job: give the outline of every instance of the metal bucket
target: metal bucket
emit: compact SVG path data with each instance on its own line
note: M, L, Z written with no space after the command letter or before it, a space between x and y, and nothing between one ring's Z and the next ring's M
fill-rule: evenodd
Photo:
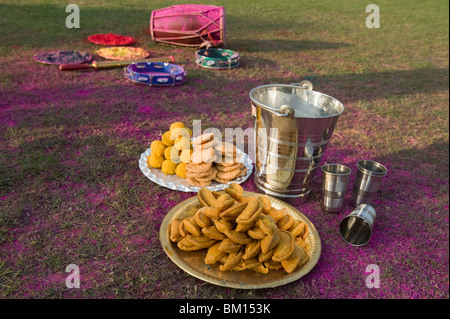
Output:
M312 90L313 86L308 80L300 83L263 85L250 90L250 95L252 106L252 112L255 117L255 172L255 185L265 193L295 203L302 203L307 197L311 190L311 183L315 177L316 169L319 165L333 132L339 116L344 110L344 105L333 97Z

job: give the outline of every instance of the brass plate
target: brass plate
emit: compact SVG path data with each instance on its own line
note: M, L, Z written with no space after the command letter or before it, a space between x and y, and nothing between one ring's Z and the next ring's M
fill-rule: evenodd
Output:
M307 263L289 275L283 271L276 271L270 270L268 274L262 274L250 270L238 271L229 271L223 272L218 269L218 264L214 265L205 265L204 260L207 249L196 251L183 251L178 248L176 244L170 241L169 236L170 224L174 218L183 218L190 208L199 204L196 197L189 198L177 205L167 214L162 223L160 229L160 241L163 248L170 259L178 266L190 275L207 282L224 287L243 289L252 289L271 288L283 285L297 280L310 272L317 263L321 254L321 243L319 235L315 227L306 216L290 205L278 199L268 196L271 200L272 206L278 209L285 208L294 218L305 222L309 228L310 233L306 240L311 247L308 252L310 259ZM244 196L263 196L261 194L250 192L244 192Z

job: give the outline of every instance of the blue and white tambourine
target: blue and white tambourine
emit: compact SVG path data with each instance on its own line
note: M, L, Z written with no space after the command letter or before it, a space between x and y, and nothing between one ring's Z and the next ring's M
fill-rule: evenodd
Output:
M137 62L131 64L124 68L124 74L126 78L133 82L153 86L174 86L185 82L187 74L183 67L175 64L160 62Z

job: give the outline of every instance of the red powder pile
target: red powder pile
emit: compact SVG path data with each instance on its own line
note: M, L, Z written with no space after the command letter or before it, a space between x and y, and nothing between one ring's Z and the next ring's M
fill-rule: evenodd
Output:
M126 36L110 33L106 34L98 34L92 35L88 37L88 41L92 42L96 44L105 45L128 45L134 43L134 38Z

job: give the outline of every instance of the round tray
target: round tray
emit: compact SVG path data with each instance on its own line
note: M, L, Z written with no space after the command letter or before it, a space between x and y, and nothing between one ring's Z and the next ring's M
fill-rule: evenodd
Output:
M214 265L205 265L204 260L207 249L196 251L183 251L178 248L176 244L170 241L169 236L170 223L176 218L183 218L190 208L199 204L196 196L184 201L174 207L165 217L161 225L159 234L162 247L167 255L176 265L189 274L206 282L225 287L243 289L251 289L272 288L290 283L299 279L311 271L317 263L321 254L321 244L320 237L315 227L305 215L290 205L278 199L268 196L273 206L278 209L286 208L291 215L296 219L305 222L309 228L309 234L306 241L311 247L308 253L310 259L306 264L298 268L292 273L289 274L283 271L275 271L271 270L266 274L258 273L250 270L246 270L237 272L233 271L228 271L222 272ZM244 192L244 196L262 196L262 194L250 192Z
M106 59L123 61L126 60L134 60L141 59L145 58L149 56L149 52L142 48L136 47L118 46L116 47L110 47L99 49L96 53L100 56Z
M78 64L85 63L89 62L92 58L90 54L85 51L61 50L54 50L56 51L51 51L38 53L33 56L34 60L40 63L52 65L69 64Z
M144 175L153 182L161 186L174 190L186 192L197 192L202 188L189 185L186 180L176 175L166 175L159 169L149 167L147 163L147 156L151 155L151 150L149 147L145 152L141 154L139 161L139 168ZM206 187L212 191L223 190L228 187L230 183L236 183L240 184L247 180L253 170L253 165L251 160L248 155L237 149L237 155L241 155L239 162L244 164L248 171L243 175L233 180L226 184L219 183L214 180L210 186Z
M110 33L106 34L97 34L91 35L86 39L89 41L96 44L101 45L129 45L135 42L135 39L132 37L126 36ZM115 37L115 39L111 38Z
M210 48L206 49L201 49L196 52L196 64L200 66L205 68L216 69L230 69L239 66L240 61L240 57L239 53L231 50L219 48Z

